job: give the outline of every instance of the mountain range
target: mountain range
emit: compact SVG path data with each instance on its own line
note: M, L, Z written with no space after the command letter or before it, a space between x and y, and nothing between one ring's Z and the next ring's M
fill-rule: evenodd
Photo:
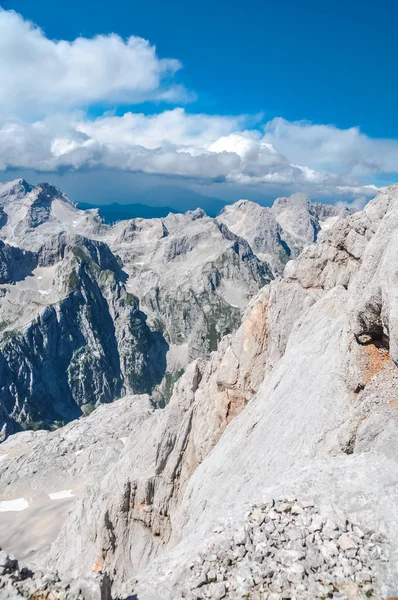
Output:
M9 414L2 430L10 432L23 428L52 427L67 422L103 403L108 403L128 393L153 393L160 405L168 401L174 383L193 359L209 356L223 336L236 330L247 302L266 284L281 273L287 261L297 255L304 246L314 241L320 231L347 211L313 203L301 195L278 199L272 208L265 208L248 201L241 201L223 209L217 219L209 217L200 209L182 214L169 213L165 218L133 219L109 225L103 221L98 210L80 210L59 190L49 184L32 186L22 179L0 186L2 274L1 278L0 387L3 414Z
M135 219L107 225L95 210L81 211L48 183L33 187L20 180L0 187L1 220L1 264L0 413L3 442L0 447L0 541L6 551L0 554L0 598L45 596L53 590L63 598L165 600L171 599L384 598L398 595L398 450L396 301L397 287L398 184L384 189L360 212L314 203L301 194L277 199L270 209L245 200L226 207L213 219L200 210L153 219ZM11 552L29 569L23 576ZM41 430L42 422L55 431Z
M98 209L100 215L104 223L110 224L112 225L118 221L136 218L160 218L165 217L170 213L181 212L168 206L152 206L145 204L138 203L126 204L121 204L113 202L115 203L100 205L95 205L87 203L78 203L77 208L84 210Z

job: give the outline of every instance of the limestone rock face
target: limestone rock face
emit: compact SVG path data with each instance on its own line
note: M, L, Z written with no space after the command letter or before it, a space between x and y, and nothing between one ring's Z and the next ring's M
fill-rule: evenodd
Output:
M121 257L125 269L129 274L128 289L140 298L142 308L148 315L149 321L157 325L164 332L170 347L168 358L170 371L186 366L190 360L208 355L217 348L217 343L224 335L235 330L240 324L241 312L251 297L273 278L268 265L257 258L246 240L234 234L224 225L206 216L202 209L184 214L171 214L163 219L137 219L116 224L108 243L114 252Z
M348 598L368 597L368 591L378 599L396 595L398 576L398 453L396 291L398 212L398 185L381 191L362 213L350 214L319 234L316 244L304 249L300 256L286 265L283 277L260 290L250 303L236 332L225 336L209 359L195 359L175 385L169 404L162 410L155 410L154 398L129 396L53 432L22 432L12 436L1 445L0 477L6 491L7 510L0 513L0 532L11 532L1 537L5 550L18 552L12 532L24 521L26 561L74 578L85 577L91 570L104 572L112 582L112 597L149 599L262 597L261 593L280 594L294 590L318 599L338 592ZM180 253L189 254L190 240L170 243L166 254L172 262ZM43 518L39 533L30 525L37 514ZM158 239L167 240L168 232L158 223ZM61 490L60 476L62 469L69 475ZM305 217L298 230L304 237ZM8 507L25 507L18 514Z
M124 281L126 277L114 256L106 245L85 238L60 236L55 246L52 239L50 252L47 245L39 255L39 266L25 279L4 286L0 303L3 321L0 345L0 398L10 418L29 426L35 426L68 421L99 404L109 402L129 391L138 393L150 391L163 378L167 345L162 337L149 329L141 312L136 297L126 291Z
M22 179L0 185L0 312L0 382L2 413L25 426L52 425L67 421L80 415L83 406L89 409L100 402L109 402L127 393L156 392L157 400L168 401L175 381L193 358L208 357L223 336L237 329L240 323L242 311L251 297L273 278L268 266L253 253L247 241L237 236L200 210L163 219L136 219L109 226L103 224L96 210L81 211L58 189L48 184L30 185Z
M350 210L320 203L311 203L308 197L302 194L294 194L290 196L276 199L272 207L263 207L247 200L241 200L236 203L225 207L218 217L219 221L224 223L235 233L247 239L253 250L261 259L269 263L274 274L278 275L282 274L286 262L296 257L306 246L315 242L320 231L328 229L341 218L348 215Z
M22 250L20 248L11 246L0 241L0 284L11 284L23 279L27 276L31 274L33 269L37 266L38 258L36 254L28 251Z

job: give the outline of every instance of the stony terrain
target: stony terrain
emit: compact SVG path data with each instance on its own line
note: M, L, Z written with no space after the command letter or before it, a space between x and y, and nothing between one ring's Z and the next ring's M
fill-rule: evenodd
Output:
M0 600L21 600L25 599L38 600L111 600L110 586L108 579L100 574L92 574L88 577L77 582L70 580L61 580L56 574L47 572L33 572L26 568L20 566L14 556L8 554L0 549Z
M155 397L127 396L53 432L23 432L10 436L0 447L0 479L4 489L0 503L0 539L4 549L20 556L16 532L24 530L27 553L22 560L33 570L57 571L61 580L86 578L92 570L110 577L112 598L148 600L175 600L181 598L341 598L385 598L398 596L398 370L396 283L398 220L398 185L383 189L363 211L339 219L285 268L283 277L262 288L245 310L238 330L224 337L209 358L195 358L175 385L167 408L158 411Z
M212 540L187 568L182 582L174 591L174 598L194 600L250 599L261 600L334 598L341 600L352 598L382 600L382 596L376 591L378 571L390 558L385 536L352 523L341 515L335 520L321 516L313 501L288 497L251 506L243 523L216 527ZM110 582L105 577L95 573L78 581L62 580L52 572L32 572L25 568L20 569L17 559L0 550L0 599L13 598L17 592L21 597L57 600L111 600Z
M310 598L333 598L344 600L354 596L361 600L370 597L381 600L382 596L375 591L377 567L390 559L384 536L368 530L363 531L359 526L341 518L337 521L322 518L313 501L284 498L252 506L244 523L227 530L221 528L215 529L219 539L195 560L178 595L191 600L204 599L219 600L223 598L238 600L242 598L277 600L281 598L294 598L298 600Z

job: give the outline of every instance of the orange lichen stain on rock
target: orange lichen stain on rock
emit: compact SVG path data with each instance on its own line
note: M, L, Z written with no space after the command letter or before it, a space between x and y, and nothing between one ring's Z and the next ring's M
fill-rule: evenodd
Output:
M151 505L149 505L146 503L142 501L141 501L137 503L137 506L138 510L146 512L150 512L152 509Z
M186 469L187 477L190 477L194 472L200 463L200 459L199 459L193 438L191 438L188 443L188 445L185 454L185 463L184 468Z
M102 558L98 557L97 556L92 567L92 571L95 572L100 572L102 569L103 562Z
M398 401L391 401L390 403L390 407L393 408L398 408ZM396 599L398 600L398 598Z
M227 402L225 406L225 413L224 418L222 424L223 429L237 416L238 416L244 407L247 402L244 396L240 392L234 393L227 390Z
M387 349L381 348L377 348L374 344L370 344L363 347L365 354L366 352L365 371L364 375L365 377L365 382L366 384L379 372L386 367L390 360L390 354Z
M268 308L268 298L266 298L262 301L260 301L255 305L254 305L250 313L244 321L244 327L242 345L244 352L252 344L252 338L256 339L259 336L264 336L266 332L266 315Z

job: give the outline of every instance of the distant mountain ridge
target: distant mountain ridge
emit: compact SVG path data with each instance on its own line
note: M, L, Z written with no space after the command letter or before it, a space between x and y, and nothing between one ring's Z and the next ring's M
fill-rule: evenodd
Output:
M187 190L174 187L168 187L167 202L167 206L163 205L164 199L164 188L154 188L141 195L137 195L137 192L132 192L131 200L127 203L121 202L112 202L105 204L101 204L97 202L80 202L75 205L81 210L98 209L106 224L111 224L123 220L128 220L134 218L163 218L172 213L184 213L188 211L193 211L199 208L205 211L206 215L213 218L217 216L229 203L215 197L210 197L196 192L192 190ZM140 201L143 197L145 202Z
M328 229L338 220L354 212L349 208L312 202L305 194L297 193L287 197L278 197L271 207L265 207L248 200L240 200L233 204L225 206L217 217L218 221L223 223L235 234L247 240L250 246L259 259L269 264L274 275L282 275L285 266L288 261L297 257L305 247L315 242L320 232Z
M141 203L121 204L114 202L109 204L104 205L85 203L78 203L76 208L83 210L98 209L103 221L107 224L113 224L119 221L137 218L143 218L147 219L152 218L163 218L172 213L174 214L184 212L167 206L152 206Z

